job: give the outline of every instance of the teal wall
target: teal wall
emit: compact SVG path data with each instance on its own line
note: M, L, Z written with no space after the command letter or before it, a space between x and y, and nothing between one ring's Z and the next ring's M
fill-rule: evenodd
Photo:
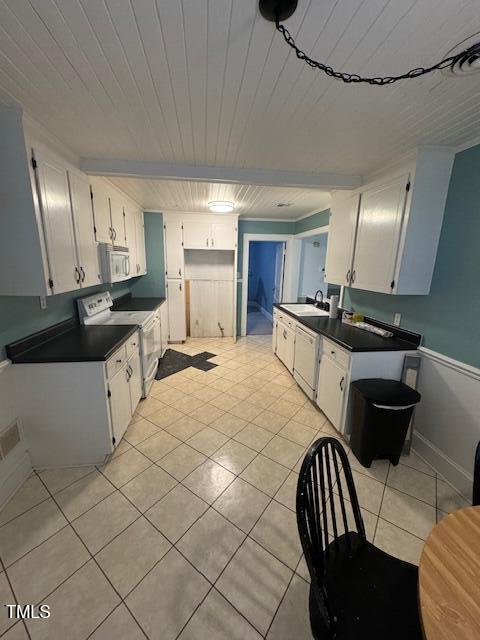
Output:
M344 306L388 322L392 322L394 312L402 313L401 326L422 333L424 337L424 346L476 367L480 366L480 145L456 154L447 199L445 213L430 294L426 296L393 296L349 289L345 293Z
M4 346L9 343L52 325L77 315L76 298L85 297L99 291L110 290L114 298L129 292L129 286L124 283L120 283L109 287L104 285L88 288L78 291L47 297L47 309L41 310L39 297L11 296L0 296L0 358L4 358Z
M138 278L131 286L132 295L136 297L165 297L165 266L164 249L163 226L163 217L161 213L145 212L144 217L147 266L147 275Z
M327 209L320 212L313 214L294 223L294 233L297 234L324 226L329 225L330 211L331 210Z

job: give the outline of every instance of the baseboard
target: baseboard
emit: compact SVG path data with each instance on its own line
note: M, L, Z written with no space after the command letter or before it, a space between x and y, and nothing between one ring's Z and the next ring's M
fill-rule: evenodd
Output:
M268 312L267 310L262 307L259 307L259 309L260 313L266 317L269 321L273 322L273 315Z
M0 485L0 509L2 509L21 487L32 471L32 465L28 453L24 452L22 456L3 479Z
M413 438L412 449L427 463L431 466L450 484L466 498L470 503L472 495L473 476L461 467L428 440L418 433L414 433Z

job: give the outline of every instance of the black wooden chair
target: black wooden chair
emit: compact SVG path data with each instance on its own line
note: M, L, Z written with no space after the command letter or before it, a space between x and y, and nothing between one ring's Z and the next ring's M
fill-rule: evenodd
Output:
M311 627L315 640L420 640L422 636L417 602L418 574L417 567L387 554L367 541L350 465L345 450L336 438L325 437L318 440L311 446L303 462L298 482L296 500L298 530L311 579L309 606Z
M472 502L473 506L480 506L480 441L477 446L475 457L474 466L473 491L473 495Z

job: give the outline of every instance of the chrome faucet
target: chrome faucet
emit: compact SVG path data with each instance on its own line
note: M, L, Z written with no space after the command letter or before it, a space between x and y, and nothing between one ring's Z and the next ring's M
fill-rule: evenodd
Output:
M314 300L315 306L320 307L323 303L323 297L324 299L323 291L321 290L317 290L315 294L315 296ZM317 298L319 293L321 294L321 299L319 303Z

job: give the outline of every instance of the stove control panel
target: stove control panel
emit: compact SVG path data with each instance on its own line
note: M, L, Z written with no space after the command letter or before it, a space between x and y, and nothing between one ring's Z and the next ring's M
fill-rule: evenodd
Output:
M77 300L77 302L80 320L84 319L84 318L93 316L109 309L113 304L110 292L106 291Z

